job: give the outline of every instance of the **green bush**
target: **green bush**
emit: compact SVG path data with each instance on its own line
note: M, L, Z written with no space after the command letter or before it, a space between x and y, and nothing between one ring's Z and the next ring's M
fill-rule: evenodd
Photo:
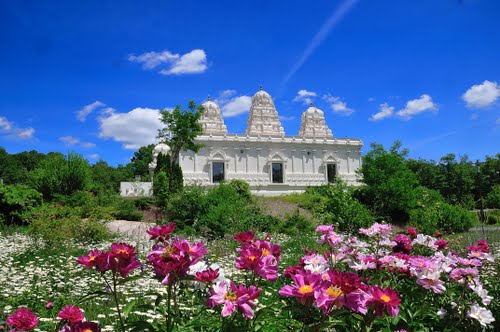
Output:
M227 184L232 187L233 187L241 198L246 200L251 202L252 196L249 185L246 181L238 179L233 179Z
M311 187L306 190L306 194L312 195L311 199L312 205L312 210L315 217L323 224L337 224L340 230L350 232L356 232L362 227L366 227L372 224L374 219L369 210L362 204L353 197L343 182L339 181L332 185L316 187Z
M137 209L144 211L150 208L155 205L155 201L154 197L137 197L139 198L134 198L134 203Z
M415 209L410 212L410 225L427 234L434 234L437 230L448 234L457 233L467 231L473 224L474 220L469 211L459 206L452 205L441 201L425 207Z
M112 214L116 219L134 221L139 221L143 219L143 214L138 211L132 199L122 198L118 198L113 205Z
M32 212L29 233L35 237L43 239L48 245L59 245L66 241L71 240L90 242L95 242L109 239L110 235L104 223L98 220L90 218L86 219L81 219L77 212L74 208L57 205L44 205Z
M187 186L181 191L173 195L168 202L168 207L166 212L168 221L174 221L179 229L183 229L186 227L193 227L197 220L199 219L200 215L206 211L206 205L205 190L199 186Z
M290 235L298 235L311 232L315 229L311 221L301 215L297 212L287 217L279 230L281 232Z
M27 219L32 209L41 205L42 203L42 198L40 193L32 189L17 185L0 185L0 224L22 224L27 222Z
M166 172L162 170L155 174L153 182L153 192L156 199L156 203L160 208L165 209L167 206L169 198L169 180Z
M485 203L488 208L495 208L500 209L500 185L495 185L492 189L487 195L485 199Z
M488 211L486 214L486 223L490 225L500 224L500 210L494 210L492 211Z
M29 182L33 188L42 193L44 198L49 199L54 198L57 194L64 195L70 195L77 191L87 189L91 187L91 178L90 167L88 163L82 156L71 152L65 157L59 154L49 155L40 163L38 167L29 174Z

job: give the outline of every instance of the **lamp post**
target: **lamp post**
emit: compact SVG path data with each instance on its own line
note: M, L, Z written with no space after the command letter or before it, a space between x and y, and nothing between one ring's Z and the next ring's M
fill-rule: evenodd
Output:
M479 160L476 161L477 179L478 193L479 195L480 211L479 215L481 224L482 234L483 239L485 239L485 235L484 224L485 219L483 203L482 192L482 182L480 164Z

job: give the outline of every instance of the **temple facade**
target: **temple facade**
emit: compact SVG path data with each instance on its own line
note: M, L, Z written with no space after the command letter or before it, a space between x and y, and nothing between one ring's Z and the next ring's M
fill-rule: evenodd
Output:
M185 185L213 186L224 180L241 179L247 181L254 193L265 195L277 195L294 192L303 192L307 186L317 186L333 182L338 176L350 185L355 185L359 183L356 171L361 165L361 148L363 143L360 139L344 138L335 138L326 124L323 111L311 105L302 115L300 129L297 136L286 136L271 96L261 88L252 98L245 134L228 134L219 106L209 99L201 105L206 109L200 120L204 133L196 138L197 143L201 143L203 147L199 152L185 151L180 152L179 162L183 172Z

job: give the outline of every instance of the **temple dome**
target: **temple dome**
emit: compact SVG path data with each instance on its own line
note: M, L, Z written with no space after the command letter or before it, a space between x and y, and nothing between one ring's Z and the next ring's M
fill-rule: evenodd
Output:
M274 136L280 137L284 136L284 130L282 126L272 98L266 91L262 90L262 85L259 91L253 95L247 125L246 134L250 136Z
M207 101L201 104L204 108L204 111L200 117L199 121L202 125L203 129L203 133L207 135L227 135L227 128L223 120L219 106L215 102L211 101L209 96Z
M315 138L319 139L330 138L332 137L332 132L326 124L323 111L313 106L312 102L309 108L303 112L301 119L301 124L298 136L304 138Z

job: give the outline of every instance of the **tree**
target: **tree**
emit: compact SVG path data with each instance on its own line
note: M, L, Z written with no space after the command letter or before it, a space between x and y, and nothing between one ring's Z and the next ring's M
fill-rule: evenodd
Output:
M367 153L363 159L363 164L359 171L363 177L363 181L366 185L357 192L357 195L361 201L371 206L372 210L382 217L388 218L394 222L406 222L409 217L409 210L415 206L415 189L418 185L418 181L414 173L406 166L405 159L408 153L408 149L402 149L400 141L396 141L388 152L384 148L382 144L371 143L372 150Z
M11 155L4 149L0 147L0 179L2 179L5 184L12 184L19 183L24 181L27 175L26 168L25 170L18 160Z
M172 110L161 110L161 121L165 124L165 128L159 130L157 138L169 145L170 149L171 163L167 173L170 192L179 186L179 174L182 182L182 172L178 164L179 153L182 149L195 152L199 151L202 145L195 142L195 138L202 133L202 127L199 121L201 115L204 110L203 106L198 106L191 100L188 105L188 110L182 110L179 104Z
M153 159L153 154L154 144L149 144L151 145L144 146L140 148L136 151L131 159L130 163L135 176L139 175L143 180L147 179L149 181L150 177L149 172L149 165Z

